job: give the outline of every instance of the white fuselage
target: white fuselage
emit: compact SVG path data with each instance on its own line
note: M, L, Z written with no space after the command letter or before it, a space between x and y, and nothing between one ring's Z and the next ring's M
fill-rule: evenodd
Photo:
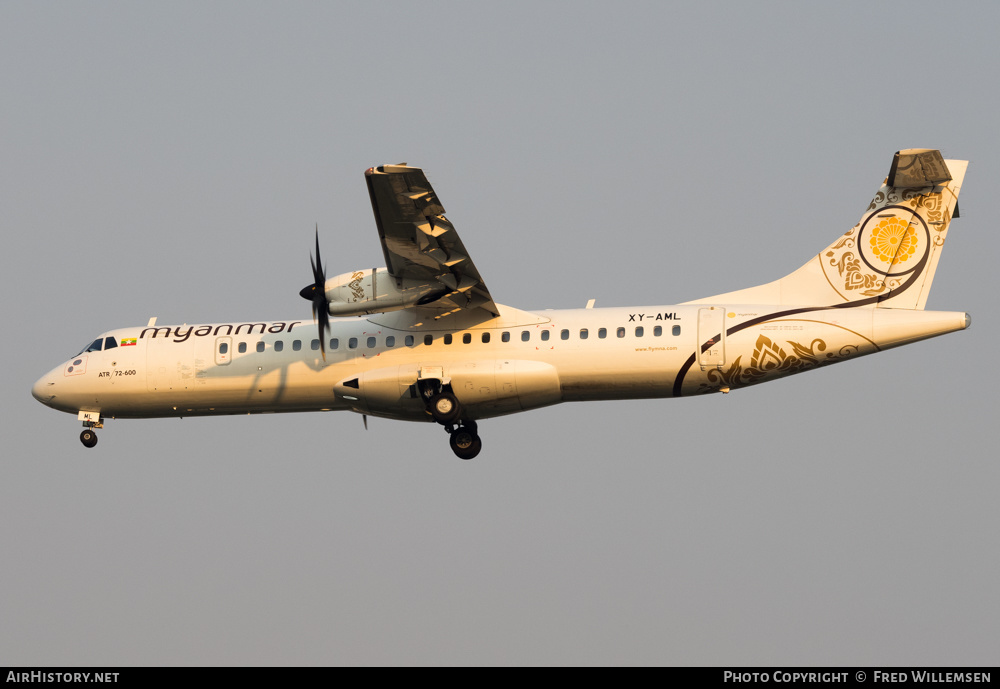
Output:
M684 396L735 389L968 327L966 313L887 309L870 306L841 308L703 304L527 312L500 306L501 317L464 329L434 329L434 324L415 323L409 312L332 320L324 361L313 322L292 321L122 328L101 335L117 345L80 354L42 377L33 388L33 395L48 406L71 413L93 412L107 419L348 409L361 413L410 420L432 420L415 389L418 378L434 376L448 382L472 420L569 401Z

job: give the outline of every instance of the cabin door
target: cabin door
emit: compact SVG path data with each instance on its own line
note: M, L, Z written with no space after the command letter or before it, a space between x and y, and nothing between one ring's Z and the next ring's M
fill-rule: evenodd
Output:
M699 359L702 369L713 367L721 368L725 363L725 309L720 307L699 308L698 327L698 341Z
M151 392L175 391L178 387L179 370L184 363L178 360L177 351L183 347L174 343L168 338L159 338L155 336L146 340L146 354L147 390Z

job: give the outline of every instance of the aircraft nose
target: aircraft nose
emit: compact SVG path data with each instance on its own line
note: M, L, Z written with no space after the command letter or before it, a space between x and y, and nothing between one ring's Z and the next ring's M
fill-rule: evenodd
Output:
M34 383L31 391L34 398L43 404L47 404L54 396L54 383L51 374L46 374Z

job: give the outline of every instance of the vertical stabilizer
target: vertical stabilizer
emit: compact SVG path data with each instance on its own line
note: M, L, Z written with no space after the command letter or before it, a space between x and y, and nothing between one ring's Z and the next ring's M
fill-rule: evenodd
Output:
M939 151L931 149L909 149L896 152L887 178L864 213L859 223L798 270L779 280L760 286L698 300L690 303L730 303L833 306L870 304L887 308L924 309L952 217L957 217L957 201L968 163L960 160L944 160Z

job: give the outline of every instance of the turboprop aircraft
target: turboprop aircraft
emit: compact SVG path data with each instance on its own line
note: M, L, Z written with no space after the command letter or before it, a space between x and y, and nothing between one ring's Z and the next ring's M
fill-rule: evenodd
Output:
M957 200L968 161L944 160L938 150L913 149L896 152L888 176L857 224L793 273L764 285L672 305L558 310L531 312L497 304L422 170L402 164L367 169L365 175L386 265L325 278L317 230L312 282L299 293L312 303L313 319L160 326L154 322L105 332L35 383L31 394L46 406L77 415L84 427L80 441L92 448L106 419L346 410L390 419L437 422L449 433L451 450L461 459L473 459L481 450L478 421L569 401L683 397L733 390L969 327L967 313L923 310L952 218L959 217Z

